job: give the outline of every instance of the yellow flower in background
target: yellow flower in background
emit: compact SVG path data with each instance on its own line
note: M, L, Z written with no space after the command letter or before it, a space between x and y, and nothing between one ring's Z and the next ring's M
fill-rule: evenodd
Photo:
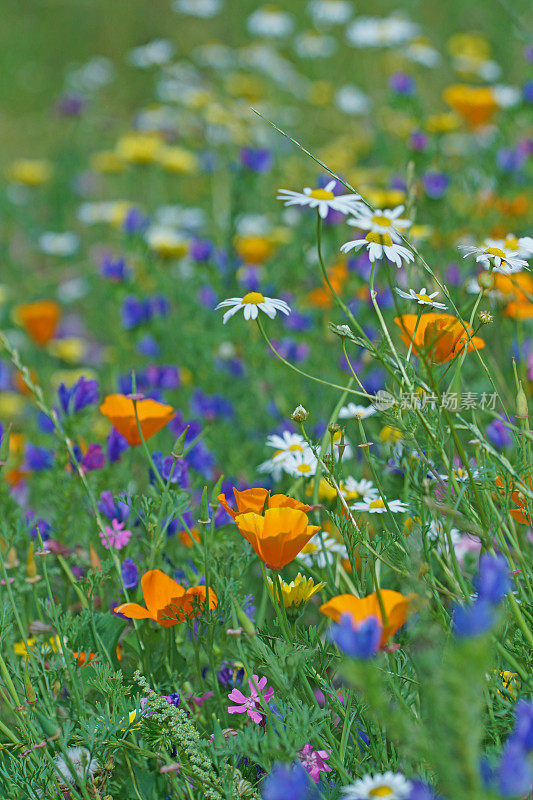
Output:
M274 249L274 243L270 237L255 235L250 235L246 236L237 236L234 240L235 249L244 262L248 264L261 264L269 258Z
M158 153L156 160L163 168L169 172L179 174L194 174L198 173L200 166L199 160L195 154L184 148L174 147L162 147Z
M516 700L517 694L521 687L521 683L518 674L507 670L501 671L493 670L494 674L498 676L501 680L501 686ZM506 694L498 689L497 691L500 696L506 697Z
M16 392L6 391L0 393L0 418L8 418L15 417L20 414L24 410L26 403L25 398Z
M81 361L87 353L88 346L86 341L78 337L65 337L67 338L54 340L48 344L47 349L50 354L69 363L76 363Z
M111 204L108 211L108 219L110 224L117 228L121 228L130 210L135 207L135 204L129 201L123 200L118 200Z
M15 655L16 655L26 658L28 657L28 649L34 650L39 640L35 637L31 637L26 640L26 643L23 640L14 643L13 648ZM55 652L62 651L61 643L59 637L57 636L52 636L47 640L41 644L40 650L41 654L45 654L49 651Z
M125 161L116 151L100 151L93 154L90 161L92 170L105 174L114 174L122 172L125 167Z
M368 187L363 192L363 196L373 205L378 208L389 208L394 207L403 203L406 197L406 193L401 189L384 189Z
M189 241L178 231L173 228L160 226L150 228L146 236L148 245L153 250L162 258L180 258L187 254L189 247Z
M8 169L8 178L13 182L32 187L37 187L42 185L49 181L52 175L52 168L48 161L36 159L20 159L13 162Z
M134 132L126 134L118 140L115 151L119 158L127 162L141 165L150 164L156 162L159 156L159 152L164 145L164 138L158 133L153 132L145 133Z
M460 120L456 113L450 112L446 112L444 113L431 115L427 119L425 125L426 130L431 133L448 133L457 130L460 124Z
M392 426L386 426L383 427L379 435L381 440L387 443L394 444L402 440L403 436L402 432L398 429Z
M228 93L234 97L243 98L251 102L260 100L265 96L266 90L263 81L254 76L236 73L229 76L225 82L225 88Z
M313 578L306 578L299 572L295 579L289 583L280 579L282 596L281 598L286 609L293 607L298 608L302 605L306 604L311 598L315 594L325 587L325 581L315 584ZM268 578L269 585L272 592L274 591L274 584L271 578ZM278 592L277 586L275 591ZM280 599L278 594L276 595Z
M460 33L452 35L447 43L447 49L452 56L461 57L467 56L470 58L483 61L490 57L491 51L489 42L482 35L475 33Z
M330 106L333 102L335 91L334 85L328 81L315 81L310 87L307 94L310 103L316 106Z
M186 367L180 367L180 375L181 385L188 386L192 385L194 376L190 369Z

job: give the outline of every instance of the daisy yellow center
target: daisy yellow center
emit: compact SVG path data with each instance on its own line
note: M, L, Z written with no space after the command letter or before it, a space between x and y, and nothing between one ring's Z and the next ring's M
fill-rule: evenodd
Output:
M297 468L299 472L306 473L310 471L311 469L311 467L307 464L302 464L297 467Z
M250 304L257 305L265 302L265 298L262 293L256 292L250 292L245 295L242 299L242 305Z
M302 553L314 553L318 550L318 546L315 543L309 542L302 548Z
M420 300L428 302L431 302L431 299L428 294L424 293L419 293L421 294L416 294L417 299Z
M514 250L518 250L519 248L519 243L515 236L508 236L505 241L505 245L510 249Z
M486 253L490 255L504 259L505 259L505 252L499 248L495 247L489 247L491 248L487 248Z
M371 232L365 237L366 241L390 247L393 244L391 236L387 233L380 234L375 232Z
M310 197L319 200L333 200L335 196L333 192L322 189L316 189L310 192Z
M290 451L296 451L303 452L303 449L301 445L297 444L293 444L287 449Z
M372 220L373 224L378 225L384 227L391 227L391 221L389 217L382 215L377 214L372 216Z
M370 503L369 508L376 509L378 509L385 508L385 504L381 498L380 498L376 500L375 500Z
M392 788L386 785L382 785L376 787L372 789L368 792L369 796L376 797L387 797L393 794Z

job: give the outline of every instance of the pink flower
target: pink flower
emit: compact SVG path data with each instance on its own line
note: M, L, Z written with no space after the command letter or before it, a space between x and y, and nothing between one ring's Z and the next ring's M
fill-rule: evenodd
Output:
M263 676L260 680L257 675L253 675L248 681L250 688L250 697L246 697L239 689L234 688L228 696L229 699L239 704L239 705L227 707L230 714L239 713L245 713L257 724L264 724L265 720L264 713L260 713L262 706L259 697L261 696L266 704L270 701L274 693L272 686L264 692L263 691L267 684L267 678Z
M319 780L320 772L330 773L333 769L325 762L329 757L329 753L323 750L318 751L313 749L311 744L308 743L299 751L298 756L302 765L316 784Z
M119 550L127 545L131 537L132 533L128 529L124 530L125 522L120 522L116 519L112 519L112 527L105 526L105 533L101 531L99 533L104 548L109 549L112 547Z

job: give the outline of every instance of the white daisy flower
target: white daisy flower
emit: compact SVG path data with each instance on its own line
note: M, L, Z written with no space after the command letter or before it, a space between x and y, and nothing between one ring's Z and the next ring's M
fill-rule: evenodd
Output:
M247 24L248 31L253 35L271 38L277 38L287 36L292 32L294 25L292 16L280 9L273 6L265 6L256 10L248 17Z
M316 566L320 568L324 568L329 564L333 564L338 556L342 559L348 558L348 554L345 545L322 532L317 532L308 542L300 552L297 558L309 567Z
M474 256L477 263L481 263L485 269L489 270L491 267L495 272L499 272L503 274L509 274L518 272L524 269L529 269L527 261L517 256L516 251L506 247L485 247L484 245L477 247L465 245L460 245L459 249L464 253L463 257Z
M255 320L258 316L259 311L263 312L272 319L275 317L278 311L286 315L290 315L290 308L286 302L279 299L269 298L258 292L249 292L243 297L234 297L224 300L217 305L215 310L225 307L229 307L229 310L224 313L223 320L223 325L242 308L246 320Z
M352 84L345 84L338 89L335 95L334 101L337 108L347 115L355 116L367 113L370 109L372 102L368 96L356 86Z
M294 48L297 54L302 58L327 58L333 55L336 51L337 47L337 43L335 38L331 36L321 34L315 31L305 31L297 36L294 43Z
M373 405L367 406L357 405L354 403L348 403L347 405L342 407L338 414L338 419L364 419L376 413L376 409Z
M373 210L362 204L360 204L354 216L348 220L348 224L354 227L382 235L387 233L395 243L401 243L401 236L399 231L409 228L412 224L411 220L401 218L401 215L405 209L405 205L399 205L392 209L377 209Z
M311 448L307 447L303 452L295 451L289 452L282 461L282 465L285 472L292 477L313 477L316 473L318 461Z
M304 438L301 434L286 430L280 435L274 434L268 436L266 440L266 446L275 448L276 452L273 457L275 458L293 452L303 452L308 446Z
M315 24L320 25L341 25L347 22L353 13L353 5L347 0L311 0L307 7L308 12L312 17Z
M414 261L414 254L407 248L394 242L388 233L382 234L370 232L364 239L353 240L345 243L340 249L342 253L346 254L352 250L358 251L364 246L367 248L368 256L371 262L385 258L395 264L397 268L401 268L404 260L407 263Z
M419 29L417 25L402 17L393 15L383 18L366 16L357 18L347 29L347 40L353 47L392 47L406 43L417 35Z
M368 495L363 501L352 504L351 509L355 511L373 514L381 514L387 512L387 508L383 499L380 496L372 500ZM408 505L400 500L387 500L389 510L393 513L403 513L408 510Z
M168 63L172 58L175 49L174 45L171 41L163 39L156 39L142 46L136 47L128 53L128 61L134 66L141 68L148 68L152 66L160 66Z
M284 460L282 459L277 460L275 457L268 459L257 466L257 471L262 474L267 474L271 476L273 481L276 482L280 481L284 472Z
M308 206L313 209L317 208L320 216L324 219L330 210L338 211L344 214L356 213L361 205L359 194L348 194L335 196L332 190L336 184L336 180L332 180L322 189L312 189L309 187L304 188L303 193L285 189L279 189L277 199L283 201L286 206L291 206L295 205L304 206Z
M341 492L346 500L355 500L360 497L364 500L375 500L378 496L378 490L371 481L364 479L357 480L350 475L341 485Z
M373 776L367 775L350 785L343 788L343 794L347 800L374 800L378 797L382 800L404 800L409 796L412 787L412 783L406 779L403 775L389 771L383 774L377 774Z
M530 237L523 237L519 239L512 234L508 234L504 239L494 239L488 238L483 241L483 247L499 248L503 250L513 251L516 256L527 259L533 254L533 239Z
M77 234L70 232L59 233L53 232L45 232L39 237L38 244L41 251L47 254L65 257L73 255L79 247L79 240Z
M222 7L222 0L174 0L172 7L175 12L206 19L213 17L218 14Z
M395 292L402 298L417 300L418 304L423 305L428 305L434 308L441 309L446 309L447 306L443 303L435 302L434 298L438 296L439 292L437 291L431 294L428 294L424 286L417 294L412 288L407 292L395 287Z
M442 59L440 53L428 42L424 39L415 39L407 45L402 54L409 60L430 68L438 66Z

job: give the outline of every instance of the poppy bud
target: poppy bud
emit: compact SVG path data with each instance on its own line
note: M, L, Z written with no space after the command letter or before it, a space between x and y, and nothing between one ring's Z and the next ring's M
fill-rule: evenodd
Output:
M221 488L224 477L222 474L219 478L212 491L211 498L210 502L213 509L215 509L219 505L218 496L221 492Z
M238 620L244 631L248 636L256 636L256 631L255 627L250 619L234 598L233 597L233 602L235 610Z
M37 702L37 697L33 688L31 684L29 675L28 664L26 660L25 665L24 682L26 697L29 704L32 705Z
M183 458L185 446L185 440L190 427L188 424L187 426L178 438L174 444L172 451L172 455L177 459Z
M522 383L520 380L519 387L516 399L516 407L517 411L516 415L518 419L528 420L528 405L527 398L522 385Z
M92 568L101 570L101 562L94 547L91 542L89 547L90 555L90 560Z
M208 524L210 521L208 505L207 496L207 488L208 487L204 486L201 499L200 506L200 516L198 520L199 524Z

